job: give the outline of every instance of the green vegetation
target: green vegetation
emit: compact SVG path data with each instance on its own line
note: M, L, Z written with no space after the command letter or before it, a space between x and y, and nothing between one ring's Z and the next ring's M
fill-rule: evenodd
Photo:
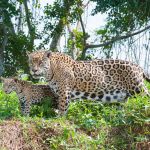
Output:
M8 149L12 146L10 141L12 141L17 145L21 144L24 147L28 149L44 149L77 150L84 149L88 150L93 149L93 150L100 149L105 150L109 149L116 150L129 149L148 148L148 141L150 141L150 103L149 98L145 97L138 96L135 98L130 98L127 103L117 104L102 104L94 101L85 101L72 102L69 108L67 115L62 117L57 117L57 116L51 106L50 100L46 99L41 105L37 105L33 106L30 117L25 117L20 114L19 105L18 99L15 93L7 95L2 91L0 91L0 148L3 148L7 146ZM6 135L4 135L8 132L10 132L8 140ZM17 137L15 140L15 135Z
M99 48L100 57L108 58L112 57L114 52L113 49L117 52L118 46L122 47L125 43L126 47L122 50L129 49L129 51L126 55L132 60L136 62L141 59L138 54L139 49L135 46L139 43L135 43L136 39L135 35L139 35L139 39L141 40L142 52L149 52L149 39L148 32L150 28L149 24L150 18L150 1L148 0L108 0L55 0L47 2L36 0L37 1L29 0L15 0L11 1L1 0L0 3L0 45L1 43L0 52L0 75L11 76L16 75L16 70L23 69L27 74L29 71L26 51L33 51L36 49L48 49L52 51L58 51L59 43L60 39L65 37L64 44L61 44L61 52L65 52L74 58L79 59L90 59L87 55L87 50L91 50L94 55L95 53L95 48ZM88 26L93 26L90 21L90 18L96 18L100 14L106 14L105 26L101 25L102 20L99 17L99 26L89 29ZM147 66L149 59L144 61L144 69ZM130 56L130 52L134 52L134 56ZM131 42L127 43L126 44L126 40ZM39 41L37 45L37 40ZM143 33L147 32L147 34Z

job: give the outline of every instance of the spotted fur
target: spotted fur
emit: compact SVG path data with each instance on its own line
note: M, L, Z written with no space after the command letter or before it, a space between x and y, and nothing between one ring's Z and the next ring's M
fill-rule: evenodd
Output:
M58 104L60 112L63 114L66 112L70 99L88 99L101 101L105 103L116 102L120 102L126 100L130 96L143 92L149 95L148 91L144 84L144 78L150 81L146 76L143 71L141 67L128 61L120 60L116 59L116 60L111 59L87 61L77 61L73 60L70 56L57 52L42 51L32 52L29 56L29 62L31 75L38 80L43 75L49 83L49 85L55 92L59 97Z
M8 94L14 91L17 93L20 102L21 110L22 114L25 115L29 115L30 111L30 108L32 104L36 104L41 102L44 99L42 98L51 97L55 100L52 101L55 102L56 97L53 93L53 92L48 85L40 85L36 84L36 85L26 81L20 80L16 78L1 78L3 83L3 90Z

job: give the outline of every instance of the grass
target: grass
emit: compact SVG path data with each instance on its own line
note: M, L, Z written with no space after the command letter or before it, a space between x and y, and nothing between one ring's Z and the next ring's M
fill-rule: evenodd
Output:
M149 141L150 143L150 102L148 97L144 97L138 96L135 98L131 98L125 103L119 105L113 104L103 104L87 100L72 102L69 108L67 115L62 117L57 117L57 116L51 107L50 99L46 99L41 105L36 105L32 107L31 113L30 117L25 117L20 114L19 104L18 99L15 93L7 95L2 91L0 89L0 149L8 149L15 145L17 147L21 146L26 149L38 149L71 150L81 150L79 149L88 150L98 150L96 149L108 150L141 149L148 149L150 146ZM9 133L9 138L5 135ZM149 83L147 86L150 87ZM13 137L16 135L16 138Z

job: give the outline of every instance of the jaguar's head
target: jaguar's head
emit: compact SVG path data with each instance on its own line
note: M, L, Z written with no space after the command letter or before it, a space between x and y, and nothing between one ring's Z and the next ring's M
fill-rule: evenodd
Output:
M10 94L11 92L16 91L16 80L13 78L5 78L1 77L1 80L3 85L3 89L6 94Z
M49 74L51 68L50 61L50 56L51 52L49 51L34 51L36 52L28 53L29 62L30 72L33 77L33 78L38 79L40 79L42 76L46 78L47 80L47 74Z

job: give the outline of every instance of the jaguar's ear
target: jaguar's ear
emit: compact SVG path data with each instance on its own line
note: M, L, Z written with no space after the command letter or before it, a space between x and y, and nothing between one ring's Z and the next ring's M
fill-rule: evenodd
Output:
M16 77L13 78L15 83L16 82L18 81L18 78Z
M44 55L45 56L49 58L51 56L51 52L50 51L46 51Z
M0 80L3 81L4 81L5 78L4 77L0 77Z

